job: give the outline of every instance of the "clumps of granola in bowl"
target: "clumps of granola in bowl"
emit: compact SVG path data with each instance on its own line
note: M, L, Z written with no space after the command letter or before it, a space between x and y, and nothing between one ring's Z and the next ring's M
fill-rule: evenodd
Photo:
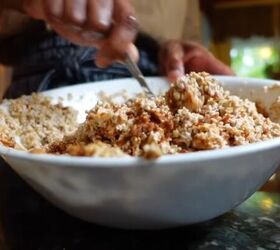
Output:
M216 149L258 142L280 136L280 126L258 112L255 103L248 100L244 100L225 91L219 83L207 73L190 73L171 85L166 94L155 97L140 96L123 104L105 103L100 102L88 113L86 121L82 124L78 128L73 134L65 136L62 140L55 141L46 147L46 152L52 154L66 154L74 156L122 156L126 155L143 157L149 159L153 159L168 154L184 153L202 150Z
M0 110L0 144L4 145L4 146L27 151L42 148L51 143L58 140L61 140L65 134L73 133L78 128L77 117L77 111L69 107L65 107L60 103L56 104L52 104L51 99L40 94L33 94L29 96L23 96L19 98L11 100L5 100L2 104Z

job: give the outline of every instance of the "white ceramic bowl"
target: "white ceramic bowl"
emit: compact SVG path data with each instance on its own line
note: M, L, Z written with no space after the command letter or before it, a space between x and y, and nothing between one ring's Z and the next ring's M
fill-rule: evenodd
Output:
M274 172L280 164L280 138L259 143L220 150L199 152L162 157L154 162L130 157L122 158L83 158L63 156L34 155L0 146L0 153L3 157L17 173L47 199L70 214L88 221L105 225L124 228L165 228L201 222L214 218L230 210L245 200L259 188ZM54 97L54 101L60 96L66 97L69 92L75 96L72 100L65 99L64 103L78 108L82 111L93 106L97 99L96 93L102 89L110 94L125 89L131 94L142 91L139 86L133 79L126 79L99 83L79 85L50 91L45 93ZM262 86L274 84L274 81L248 79L233 77L217 77L223 84L226 89L230 89L232 93L260 101L268 105L280 94L279 90L264 92ZM166 89L168 85L162 78L148 78L155 92ZM81 115L78 119L83 120L85 115Z

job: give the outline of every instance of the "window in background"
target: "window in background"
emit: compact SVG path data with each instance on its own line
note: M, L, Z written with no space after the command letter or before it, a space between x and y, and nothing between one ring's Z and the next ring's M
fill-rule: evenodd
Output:
M279 79L280 75L279 52L279 46L275 39L270 39L253 38L245 40L233 39L232 42L232 47L230 53L231 60L232 66L237 75L242 76L248 77L267 78L272 78Z

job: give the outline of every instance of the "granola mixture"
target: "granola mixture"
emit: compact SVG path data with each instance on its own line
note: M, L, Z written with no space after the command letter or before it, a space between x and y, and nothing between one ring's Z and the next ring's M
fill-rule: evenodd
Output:
M52 105L50 98L44 96L39 94L33 94L30 96L23 96L17 99L4 101L3 105L6 109L2 108L0 111L0 143L6 146L24 150L31 150L35 148L41 148L54 141L62 139L64 135L74 132L78 125L76 121L77 119L77 112L71 108L62 106L62 104Z
M257 111L256 104L246 99L244 100L225 91L216 80L206 73L190 73L171 85L166 94L156 97L139 97L124 104L104 103L100 102L89 112L86 121L78 127L75 133L51 144L46 149L46 153L61 154L67 154L75 156L101 156L105 153L109 156L121 156L125 154L133 156L138 156L150 159L156 158L166 154L184 153L193 151L215 149L252 143L280 136L280 125L273 122Z

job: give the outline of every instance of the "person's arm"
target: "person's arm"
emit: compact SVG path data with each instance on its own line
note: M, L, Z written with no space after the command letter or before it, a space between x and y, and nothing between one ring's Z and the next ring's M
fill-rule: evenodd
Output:
M222 75L234 75L234 73L229 67L219 60L208 50L204 47L198 43L194 42L186 42L171 40L161 46L160 55L160 63L162 71L169 79L170 81L174 81L178 78L189 72L193 71L198 72L205 71L211 74Z
M161 45L160 56L160 65L163 73L168 77L170 81L175 81L179 77L191 71L197 71L195 72L205 71L211 74L229 75L233 75L235 73L229 67L219 60L206 48L199 43L200 31L200 25L199 21L200 17L199 8L199 1L185 0L187 4L185 14L185 24L183 30L183 34L181 40L172 40L166 41Z
M129 53L137 61L137 50L133 44L138 30L137 22L134 16L134 10L129 0L1 0L0 9L12 9L21 11L33 18L45 21L50 27L60 35L74 43L79 45L99 48L99 53L95 62L100 66L108 66L114 61L125 59L125 53ZM100 38L99 33L105 34L106 38Z

